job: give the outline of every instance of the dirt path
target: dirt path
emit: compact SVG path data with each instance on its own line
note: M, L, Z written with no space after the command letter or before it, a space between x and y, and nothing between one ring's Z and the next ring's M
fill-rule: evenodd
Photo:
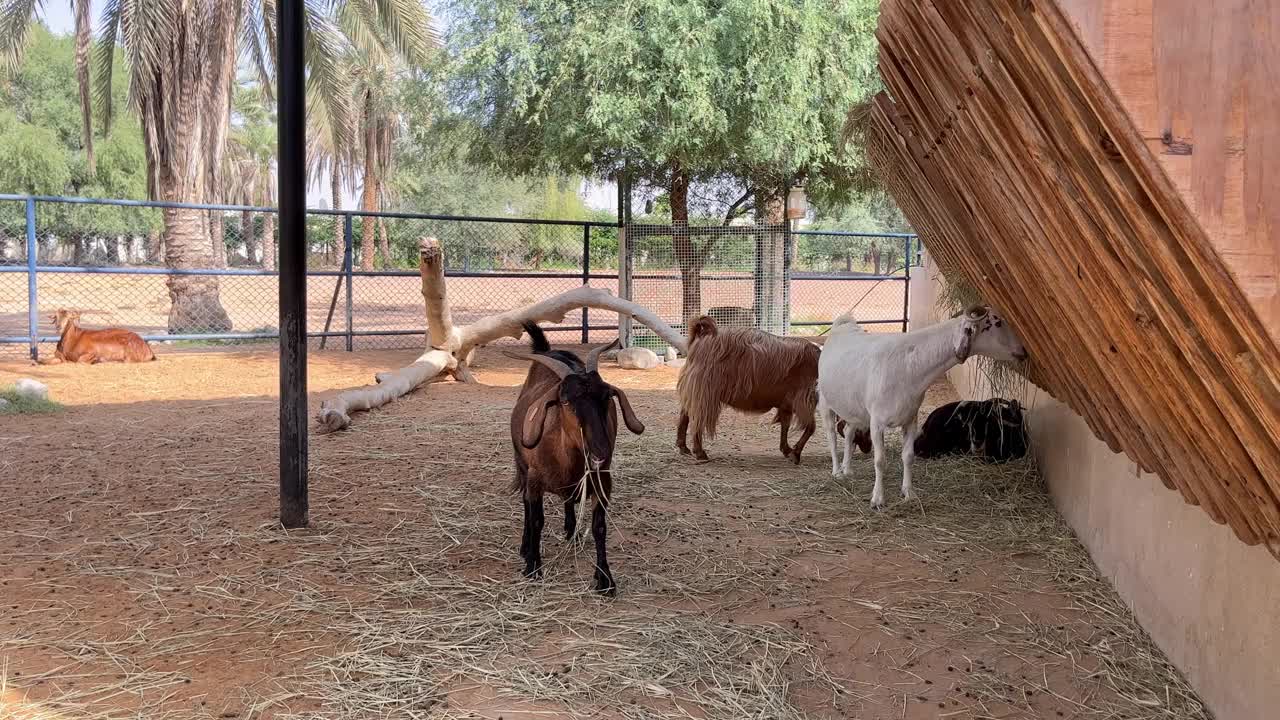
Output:
M693 466L673 452L675 373L605 370L608 380L626 388L648 432L622 436L609 544L621 595L611 602L590 595L592 550L573 548L562 539L559 509L549 502L543 582L518 578L519 504L504 491L512 471L506 421L524 369L485 350L475 387L441 382L362 418L346 433L312 438L312 529L287 534L275 524L276 357L265 353L183 353L143 366L39 367L0 363L0 385L19 374L44 379L67 410L51 417L0 417L0 718L725 718L1204 718L1194 697L1137 628L1048 505L1029 462L995 469L958 461L921 464L920 502L869 512L870 458L857 457L858 478L832 482L820 429L799 469L777 455L775 431L761 419L731 416L710 448L713 463ZM313 353L310 384L317 398L413 358L414 352ZM937 388L928 403L945 402L949 389Z

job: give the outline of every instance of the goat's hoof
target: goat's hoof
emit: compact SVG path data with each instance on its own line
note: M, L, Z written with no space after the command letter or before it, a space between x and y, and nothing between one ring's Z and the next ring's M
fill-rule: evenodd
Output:
M537 580L543 578L543 568L540 566L532 568L527 566L522 573L525 578L533 580Z
M914 501L918 499L918 496L912 491L909 490L902 493L904 500L910 501Z
M793 463L798 466L801 465L801 455L797 452L792 452L789 456Z
M598 593L607 597L615 597L617 590L616 585L611 575L603 575L597 572L593 585L593 590Z
M678 452L682 455L691 455L691 452L688 447L681 446L677 446Z
M709 462L710 460L707 454L703 451L698 451L694 453L694 459L701 463Z
M883 497L873 497L870 503L871 509L876 511L884 509L885 503Z

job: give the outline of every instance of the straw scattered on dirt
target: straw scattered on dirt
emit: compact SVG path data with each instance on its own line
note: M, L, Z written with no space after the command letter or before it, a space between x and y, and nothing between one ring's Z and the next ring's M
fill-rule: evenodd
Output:
M0 513L13 521L0 528L0 717L29 718L872 718L1208 718L1192 691L1143 633L1054 512L1030 460L996 466L960 459L917 464L918 501L870 511L871 458L856 457L854 477L833 481L821 429L797 469L776 453L776 430L762 419L730 416L710 449L712 464L693 465L673 452L674 372L605 372L626 390L649 430L641 437L621 434L608 546L620 597L609 601L589 593L594 550L565 541L554 502L548 502L544 580L529 583L518 575L519 503L504 491L512 470L506 421L523 369L495 354L482 356L479 386L438 383L362 418L347 432L312 439L312 529L287 533L274 522L274 357L267 354L169 354L149 365L0 369L39 377L69 409L57 416L0 418ZM320 397L409 358L411 353L316 354L310 384ZM941 386L926 401L934 406L951 398Z

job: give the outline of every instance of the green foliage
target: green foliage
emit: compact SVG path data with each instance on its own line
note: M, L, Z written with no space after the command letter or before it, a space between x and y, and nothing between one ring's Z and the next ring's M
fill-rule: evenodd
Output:
M847 111L874 90L874 24L879 4L873 0L645 0L630 3L506 0L484 3L454 0L448 6L453 64L452 99L480 129L470 148L472 157L507 174L615 175L625 161L638 178L662 187L675 167L697 180L730 175L754 183L780 183L784 177L805 173L816 187L834 190L854 175L839 140Z
M111 135L96 140L97 167L94 176L88 173L80 128L81 121L75 74L73 37L54 35L40 25L33 26L22 65L0 92L0 102L6 110L0 111L0 192L135 199L146 197L146 163L140 128L135 118L123 118ZM83 239L149 232L160 227L160 212L153 210L121 207L42 204L38 220L41 231L51 231L60 238ZM24 220L16 204L6 204L0 219L8 233L22 227ZM113 79L112 92L122 103L128 89L125 78Z

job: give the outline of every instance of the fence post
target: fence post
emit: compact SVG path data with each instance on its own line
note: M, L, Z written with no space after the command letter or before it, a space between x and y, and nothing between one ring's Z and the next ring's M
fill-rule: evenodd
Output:
M589 285L590 277L590 240L591 226L588 224L583 226L583 250L582 273L582 283L584 286ZM585 306L582 310L582 321L581 340L583 344L589 344L589 310Z
M343 215L343 234L344 244L343 269L346 285L346 351L353 352L353 298L352 294L353 286L353 216L348 213Z
M29 351L32 361L38 361L38 344L39 340L38 327L38 304L37 275L36 271L38 252L36 226L36 202L34 198L28 197L25 202L28 290L28 313Z
M909 313L910 291L911 267L913 260L911 253L911 239L908 235L904 240L904 270L905 274L904 281L904 293L902 329L904 333L908 332L909 326Z

